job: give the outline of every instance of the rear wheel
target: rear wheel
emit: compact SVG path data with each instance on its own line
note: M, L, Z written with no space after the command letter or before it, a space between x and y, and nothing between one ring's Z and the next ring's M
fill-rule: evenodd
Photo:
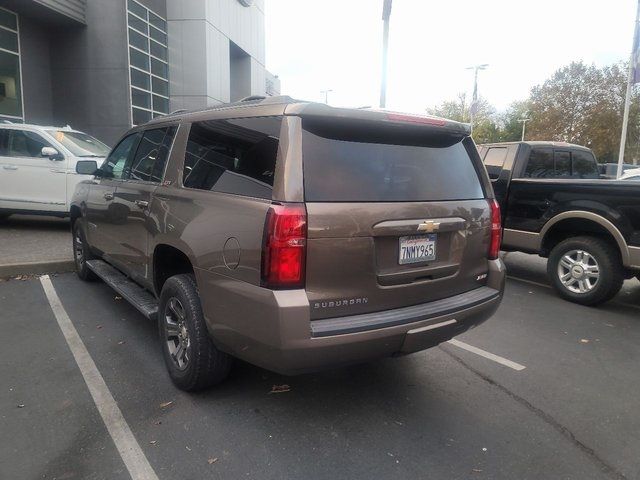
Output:
M179 388L186 391L194 391L201 390L219 383L226 378L231 366L232 358L216 348L208 334L194 277L190 274L179 274L168 279L162 289L158 314L159 331L163 355L169 374L174 384Z
M72 231L73 235L73 252L76 272L79 278L85 281L92 281L97 280L98 277L87 267L86 262L95 258L92 254L86 241L86 237L79 221L74 222Z
M575 237L563 241L554 247L549 256L547 267L548 275L554 287L560 296L570 301L584 305L593 306L606 302L615 296L622 286L624 279L624 269L617 249L609 243L601 239L592 237Z

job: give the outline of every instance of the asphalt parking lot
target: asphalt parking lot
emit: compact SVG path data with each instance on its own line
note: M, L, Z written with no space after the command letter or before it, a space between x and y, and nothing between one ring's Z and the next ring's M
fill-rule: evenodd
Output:
M538 259L508 255L509 272L526 280L509 278L504 302L492 320L458 338L463 344L446 344L422 353L339 370L287 378L238 362L229 380L219 387L193 396L172 387L162 362L155 327L102 283L84 284L73 273L50 276L54 289L147 461L159 479L242 478L326 478L561 479L640 478L640 431L638 369L640 358L640 282L631 279L615 301L595 310L561 301L545 284L543 265ZM0 320L4 340L0 376L0 479L122 479L131 478L62 333L38 276L25 280L0 281ZM273 385L289 385L289 391L271 394ZM482 349L475 353L460 346Z

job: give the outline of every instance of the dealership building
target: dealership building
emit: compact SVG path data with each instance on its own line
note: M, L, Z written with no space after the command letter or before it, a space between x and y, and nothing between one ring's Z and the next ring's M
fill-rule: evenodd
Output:
M279 80L265 69L265 37L264 0L0 0L0 120L51 125L68 125L91 134L111 145L130 127L178 109L194 110L255 95L275 95L280 93Z

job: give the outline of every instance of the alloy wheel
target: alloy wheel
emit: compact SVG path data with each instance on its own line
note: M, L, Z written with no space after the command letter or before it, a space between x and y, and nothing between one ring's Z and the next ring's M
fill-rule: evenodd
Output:
M190 350L191 344L186 323L186 314L183 306L179 299L175 297L170 297L166 304L164 315L165 321L165 336L170 357L176 367L180 370L186 369L189 363L190 357Z
M565 288L574 293L583 294L591 292L596 286L600 277L600 271L598 263L593 255L584 250L573 250L566 252L561 258L557 270L558 277Z
M73 242L75 259L79 268L82 269L84 262L84 247L79 228L76 228L74 235L74 240Z

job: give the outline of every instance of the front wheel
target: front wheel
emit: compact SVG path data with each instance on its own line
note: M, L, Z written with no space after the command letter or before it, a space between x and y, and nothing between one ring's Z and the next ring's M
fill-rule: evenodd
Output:
M589 306L593 306L606 302L615 296L621 288L624 280L624 269L617 249L609 243L601 239L593 237L575 237L564 240L554 247L549 256L547 267L547 272L552 284L561 297L572 302Z
M171 379L178 388L187 391L201 390L221 382L226 378L230 370L232 358L227 354L218 350L214 345L207 330L194 276L190 274L181 274L168 278L161 291L158 313L159 332L163 355Z
M95 258L92 254L86 241L86 237L79 221L74 221L72 232L73 236L73 252L76 272L79 278L85 281L94 281L98 278L94 272L90 270L86 264L87 261Z

